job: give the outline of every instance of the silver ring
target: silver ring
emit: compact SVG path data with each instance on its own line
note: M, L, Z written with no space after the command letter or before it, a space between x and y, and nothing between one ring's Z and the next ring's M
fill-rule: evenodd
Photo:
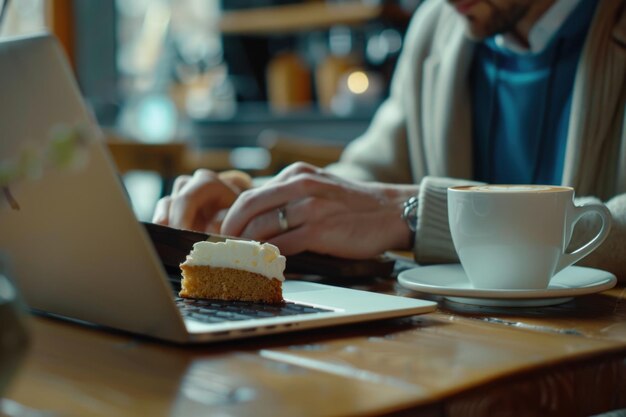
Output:
M289 226L286 214L286 206L285 206L278 208L278 223L281 231L284 232L288 230L289 230Z

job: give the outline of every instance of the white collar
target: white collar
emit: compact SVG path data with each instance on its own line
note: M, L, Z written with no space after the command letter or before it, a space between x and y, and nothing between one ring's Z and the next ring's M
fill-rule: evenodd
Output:
M540 53L545 49L552 38L560 28L581 0L556 0L554 4L540 17L530 30L528 38L529 49L522 45L511 34L499 34L495 36L496 45L500 47L519 54Z

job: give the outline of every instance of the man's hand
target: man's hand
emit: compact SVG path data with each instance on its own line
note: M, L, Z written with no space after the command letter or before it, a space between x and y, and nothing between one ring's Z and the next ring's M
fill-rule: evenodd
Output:
M297 163L288 167L264 186L242 192L228 212L220 229L223 234L271 242L278 246L282 253L289 255L307 250L320 253L349 258L369 258L390 249L406 249L412 246L409 229L401 217L402 203L417 192L417 185L394 185L348 181L339 178L321 169L305 163Z
M233 203L241 192L251 186L250 176L240 171L228 171L220 174L204 169L199 169L191 176L180 176L175 180L171 196L166 196L158 201L153 218L153 223L184 229L213 233L219 232L221 221L226 211Z

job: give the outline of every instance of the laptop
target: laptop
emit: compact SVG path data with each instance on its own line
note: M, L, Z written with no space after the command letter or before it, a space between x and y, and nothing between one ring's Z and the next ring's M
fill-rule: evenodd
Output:
M87 126L96 139L84 144L85 164L65 169L49 167L37 178L19 178L9 186L10 195L0 189L0 250L8 254L17 284L27 304L38 312L178 343L207 342L412 315L433 311L437 305L433 302L348 289L294 280L284 282L285 304L277 306L249 303L178 299L145 228L136 219L95 122L85 107L70 68L56 40L51 35L44 34L31 37L14 38L0 43L0 163L16 159L24 149L45 149L54 126Z

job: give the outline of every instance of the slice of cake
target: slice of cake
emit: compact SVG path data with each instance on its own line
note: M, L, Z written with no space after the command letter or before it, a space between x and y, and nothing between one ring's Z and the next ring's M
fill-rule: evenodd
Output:
M179 294L181 297L265 302L270 303L280 303L284 302L282 295L282 285L286 260L280 253L276 246L266 243L262 244L251 241L232 240L228 239L224 242L215 243L209 242L196 242L191 252L180 266L182 273L181 290Z

